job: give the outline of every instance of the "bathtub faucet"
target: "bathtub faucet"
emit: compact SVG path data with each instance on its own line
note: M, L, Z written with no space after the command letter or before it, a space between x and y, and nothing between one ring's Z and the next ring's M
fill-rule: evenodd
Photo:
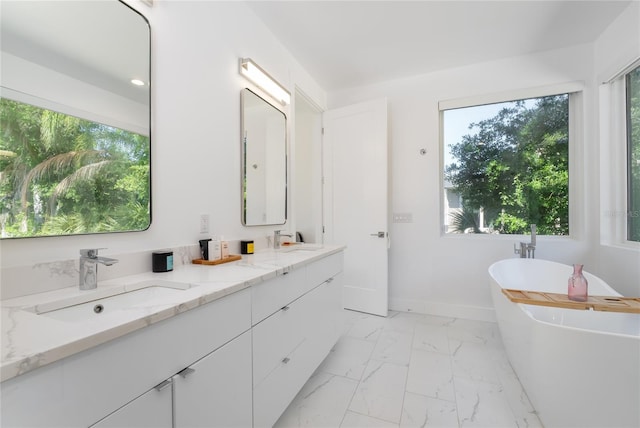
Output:
M520 248L517 248L516 244L514 244L514 253L520 255L520 258L535 258L536 238L536 225L531 223L531 240L529 243L525 242L520 242Z

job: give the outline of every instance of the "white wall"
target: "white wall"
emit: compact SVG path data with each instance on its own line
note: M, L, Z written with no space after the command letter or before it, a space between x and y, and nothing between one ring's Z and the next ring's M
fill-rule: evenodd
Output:
M572 224L572 237L539 237L535 257L569 263L578 262L586 264L586 270L597 271L597 262L594 252L597 236L597 196L591 190L598 181L583 170L597 167L597 142L592 131L596 110L594 106L593 49L592 45L582 45L573 48L485 63L364 87L329 93L329 107L333 108L381 97L388 97L391 152L392 212L413 213L413 223L392 224L390 228L392 247L390 251L390 304L393 309L489 319L493 317L487 269L492 262L513 256L513 243L529 237L481 236L441 236L440 214L441 210L439 122L438 102L442 101L571 82L584 82L584 147L577 147L576 173L571 179L576 188L570 208L577 221ZM428 151L424 157L418 153L423 147Z
M3 97L49 109L93 121L124 129L144 135L148 135L149 131L148 121L149 115L148 106L84 82L3 51L0 51L0 73L2 85L1 93Z
M244 4L237 2L155 1L153 7L131 0L131 4L149 19L152 35L152 222L150 229L143 232L65 237L0 240L0 268L78 258L78 248L105 247L104 255L116 254L193 244L208 236L199 234L199 219L201 214L210 214L211 234L222 234L228 240L259 238L271 233L276 227L242 227L240 212L240 91L244 86L252 87L238 72L238 58L251 57L292 92L295 86L302 88L321 106L326 104L324 92Z
M492 318L487 269L493 261L514 256L511 248L520 237L440 236L440 152L438 132L438 101L573 81L585 81L584 150L579 159L586 171L577 176L578 192L570 207L582 222L572 238L539 238L536 257L569 263L584 262L587 270L600 275L615 287L637 287L638 272L632 268L638 259L637 251L598 245L599 198L596 75L609 73L628 56L640 53L637 1L595 44L471 66L329 94L330 108L381 97L389 99L391 156L392 212L412 212L413 224L391 224L392 248L390 254L390 301L393 308L486 318ZM146 232L0 241L0 267L21 266L43 262L76 258L79 247L107 247L106 255L192 244L205 237L199 233L199 215L210 214L211 234L224 234L227 239L261 238L277 227L244 228L240 221L240 89L251 85L238 75L238 57L252 57L292 92L297 86L320 107L328 105L325 93L278 42L247 7L237 2L155 1L152 9L134 0L130 2L149 19L152 30L152 178L153 218L151 228ZM426 156L418 155L421 148L429 150Z

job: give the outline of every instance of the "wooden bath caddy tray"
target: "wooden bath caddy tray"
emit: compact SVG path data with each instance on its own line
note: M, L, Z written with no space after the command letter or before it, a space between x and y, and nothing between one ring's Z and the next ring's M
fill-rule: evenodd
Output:
M192 262L193 264L212 265L217 265L235 261L243 259L241 255L229 255L229 257L223 259L215 260L194 259Z
M586 310L591 309L597 311L613 312L640 313L640 298L636 298L609 296L589 296L587 301L581 302L570 300L566 294L510 289L502 289L502 291L512 302L527 304Z

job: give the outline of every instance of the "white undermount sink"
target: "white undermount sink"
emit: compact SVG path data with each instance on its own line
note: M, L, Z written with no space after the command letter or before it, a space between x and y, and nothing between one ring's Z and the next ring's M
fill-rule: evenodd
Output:
M69 322L80 322L87 321L120 311L133 310L139 308L173 303L189 288L188 284L159 285L155 284L144 284L138 287L129 287L125 290L121 289L113 290L110 295L108 290L106 294L97 292L84 296L76 296L34 306L25 310L41 316Z

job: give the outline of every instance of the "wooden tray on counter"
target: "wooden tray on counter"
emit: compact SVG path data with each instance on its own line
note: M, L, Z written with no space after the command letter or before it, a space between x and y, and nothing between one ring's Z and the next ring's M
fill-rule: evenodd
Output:
M229 257L223 259L215 260L194 259L192 262L193 264L212 265L217 265L231 262L243 259L241 255L229 255Z
M545 292L510 289L502 289L502 292L513 302L526 304L585 310L590 310L610 312L640 313L640 298L609 296L589 296L587 301L581 302L570 300L566 294Z

